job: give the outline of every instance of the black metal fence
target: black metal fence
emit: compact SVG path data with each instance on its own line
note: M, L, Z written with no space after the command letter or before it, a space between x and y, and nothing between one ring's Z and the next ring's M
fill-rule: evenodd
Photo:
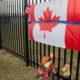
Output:
M0 26L1 32L1 37L2 43L2 47L8 50L17 54L21 57L24 57L25 53L25 48L26 50L25 45L25 34L24 36L25 30L24 32L25 28L25 22L24 18L25 20L24 15L24 1L22 0L2 0L0 5L1 7L0 13L1 21L1 26L0 24L1 28Z
M2 48L1 45L2 44L1 39L1 16L0 19L0 50Z
M51 51L53 54L53 63L58 66L58 73L56 75L52 75L53 79L56 80L80 80L80 69L79 71L80 66L79 65L80 53L79 51L75 51L66 49L59 48L57 47L44 44L33 41L28 38L28 20L26 16L24 16L25 5L26 6L28 4L35 4L40 3L46 1L50 1L48 0L3 0L1 3L3 4L2 7L0 14L0 30L1 28L0 35L0 46L3 46L1 47L7 50L16 56L21 58L25 60L27 65L33 66L34 68L38 68L40 63L43 56L48 55L49 55ZM62 76L61 75L61 67L65 64L70 64L70 73L71 75L67 79Z

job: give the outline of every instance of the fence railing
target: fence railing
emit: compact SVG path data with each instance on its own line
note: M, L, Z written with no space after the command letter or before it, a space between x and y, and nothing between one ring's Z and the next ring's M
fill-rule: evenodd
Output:
M4 2L4 0L0 3L4 5L2 5L2 10L0 11L2 11L0 15L1 17L1 25L0 30L1 28L1 33L2 47L7 49L8 50L12 52L15 52L17 56L18 54L20 57L24 57L25 53L25 48L26 50L25 45L25 34L24 36L25 30L24 32L25 28L25 24L24 11L24 1L20 0L5 0Z
M1 16L0 19L0 49L2 48L1 44L2 46L1 35Z
M29 65L35 67L33 68L38 68L40 64L41 60L43 56L48 55L51 53L49 52L53 53L53 63L58 66L58 72L55 76L54 73L52 76L54 80L61 80L59 79L68 80L79 80L80 78L80 72L79 67L80 69L79 65L80 61L80 53L79 51L75 51L66 49L60 48L57 47L44 44L33 41L28 38L28 20L26 16L24 18L24 14L25 6L28 4L35 4L40 3L46 1L50 1L48 0L4 0L6 1L2 4L7 6L4 6L2 11L0 15L1 19L0 17L0 30L1 28L0 35L0 44L3 48L7 50L16 56L21 58L25 60L28 66ZM67 79L62 76L61 75L61 67L65 64L70 64L70 73L71 75Z

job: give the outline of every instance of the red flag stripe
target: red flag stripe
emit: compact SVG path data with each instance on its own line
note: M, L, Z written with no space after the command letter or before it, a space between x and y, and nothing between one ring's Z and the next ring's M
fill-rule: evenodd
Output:
M80 25L67 24L65 34L65 40L66 48L68 48L74 50L80 50Z
M68 24L67 23L65 34L65 42L66 48L68 48L74 50L80 50L80 25ZM80 22L80 0L68 0L68 5L67 16L67 20L70 21L76 22Z
M35 10L35 5L32 5L30 8L29 16L30 20L31 21L35 20L34 12ZM34 24L32 23L30 24L29 25L29 36L31 40L34 40L33 34Z
M34 24L30 23L32 24L29 24L29 38L32 40L34 40L33 34Z
M67 17L68 22L69 21L80 22L80 0L68 0L68 4Z
M30 20L30 21L34 21L35 19L35 13L34 15L35 8L35 4L33 5L31 5L29 14Z

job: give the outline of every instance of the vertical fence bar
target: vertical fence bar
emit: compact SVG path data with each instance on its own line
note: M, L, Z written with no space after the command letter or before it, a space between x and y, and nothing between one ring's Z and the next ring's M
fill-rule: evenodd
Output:
M23 19L24 13L24 9L23 4L24 6L23 0L21 0L21 2L22 4L20 13L21 17L21 26L20 31L21 29L20 35L21 33L21 46L20 44L21 48L21 52L24 57L24 48L23 43L24 45L24 40L23 29L24 23L23 25L24 17ZM28 47L29 49L29 46Z
M15 9L14 5L15 3L14 2L16 1L13 0L13 37L14 35L13 42L13 48L14 52L16 52L16 48L17 44L16 46L17 42L16 39L17 41L16 36L16 32L18 32L14 29L16 29L15 22L16 21L15 16ZM14 54L15 56L15 53Z
M71 50L70 62L70 78L69 79L71 80L72 76L72 69L73 57L73 50Z
M42 55L42 46L40 42L40 61L41 63Z
M6 38L8 49L9 47L8 37L9 38L8 34L9 36L8 32L8 28L7 27L9 27L8 24L9 18L8 11L8 7L9 3L8 5L8 0L6 0L7 7L6 5L7 8L6 13L7 22L6 24L6 29L7 35L6 33L7 37L7 40Z
M30 61L32 61L32 47L31 40L28 38L30 42L29 43L30 47L29 51L30 57ZM28 1L29 3L30 6L30 0ZM32 62L30 62L31 64L30 65L32 66Z
M16 25L18 26L14 27L16 32L15 35L15 39L16 37L18 42L17 43L17 48L16 49L17 53L21 54L20 51L20 46L21 42L20 44L21 38L20 40L21 37L19 33L20 31L21 22L20 21L20 16L19 5L20 5L22 4L18 2L20 2L20 0L17 0L17 4L15 5L17 5L16 16L16 21L17 19ZM20 36L20 37L19 38L19 36ZM21 57L20 56L20 58L21 58Z
M35 42L33 40L33 47L32 45L33 49L33 60L35 63ZM34 4L34 1L32 0L32 4ZM35 68L35 64L33 63L34 68Z
M1 34L1 14L0 16L0 49L2 49L2 45Z
M55 47L53 47L53 64L55 64Z
M40 42L40 61L41 63L42 55L42 44ZM39 0L39 3L41 3L41 0ZM38 4L38 1L36 0L37 2Z
M23 0L19 0L18 3L19 4L18 8L18 12L19 22L19 26L18 31L19 31L18 35L20 35L19 40L20 38L19 45L20 43L19 47L20 49L19 52L20 50L20 55L24 56L22 55L24 55L23 52L23 44L22 46L23 41L22 37L23 31L23 15L22 10L23 12L22 8L23 10L22 3L23 5Z
M13 49L12 50L17 53L16 48L18 44L17 45L16 33L17 33L16 28L17 28L16 23L16 10L17 12L16 7L16 5L17 1L16 3L17 0L16 1L14 0L13 3L13 28L12 29L13 33L12 31L13 35ZM14 55L18 57L17 54L14 53Z
M25 16L25 40L26 48L24 49L26 49L25 53L26 57L26 65L29 66L29 57L28 44L28 18L29 17ZM24 0L24 5L25 3L24 7L26 11L27 0Z
M32 44L30 43L32 43L30 39L28 37L29 43L29 47L30 45L29 51L30 59L29 57L30 61L30 65L32 66ZM28 5L30 5L30 0L28 0Z
M5 38L4 40L5 36L4 37L5 33L5 29L3 28L5 28L2 20L1 24L1 28L2 32L1 30L2 34L1 32L2 42L2 47L5 43ZM3 21L4 17L4 0L2 6L3 7L2 10L2 15L1 16ZM4 34L3 32L4 29Z
M53 64L55 64L55 47L53 47ZM53 80L54 78L54 73L53 75Z
M9 11L8 15L10 20L9 22L8 20L8 27L7 25L8 29L8 36L10 34L11 28L11 18L12 20L11 15L11 0L8 0L8 3L9 7L8 5ZM9 48L10 49L11 49L11 45L10 47L11 41L11 36L8 37L9 45L8 44Z
M66 64L66 59L67 55L66 57L67 50L65 49L64 49L64 64Z
M36 41L36 55L37 65L37 69L38 67L38 55L39 57L38 50L38 43Z
M3 21L4 32L4 46L6 46L6 42L7 40L6 39L7 35L5 35L6 33L6 23ZM4 1L4 7L3 18L5 20L6 18L6 1Z
M8 27L7 25L8 29L9 27L8 34L10 34L10 35L8 39L9 43L9 48L12 49L13 44L12 46L12 11L11 13L12 8L11 4L11 0L8 0L8 3L9 7L8 5L9 11L8 15L10 20L9 22L8 20ZM11 33L10 33L10 32L11 32Z
M30 42L30 59L32 62L32 48L31 39ZM31 61L31 65L32 67L32 63Z
M24 11L25 13L24 5L24 1L22 0L22 15L23 21L22 19L23 23L23 27L22 28L23 32L23 36L22 34L23 38L23 48L24 60L25 62L25 39L24 32L25 34L24 30L25 32L24 25L25 27L24 20Z
M12 33L13 38L12 38L13 42L12 42L13 48L12 49L14 52L16 52L16 47L17 46L16 43L17 41L15 41L15 37L17 37L15 36L16 34L15 26L16 26L16 19L15 16L16 16L16 11L14 11L14 10L17 10L14 8L14 1L12 3L13 4L13 13L12 14L13 21L12 22L13 24L12 24L12 32L11 33ZM12 54L16 56L15 53ZM16 5L15 6L16 7ZM16 3L15 3L16 4ZM15 12L15 13L14 13ZM17 40L17 39L16 40ZM15 45L16 45L16 46Z
M17 14L18 20L17 25L18 23L17 31L18 33L17 34L18 40L19 38L18 43L18 51L20 55L23 55L22 51L21 53L22 47L22 38L21 40L22 36L22 28L21 30L22 22L22 15L21 17L22 11L22 0L18 0L17 4L18 2L17 11L18 9Z
M11 24L9 21L10 26L9 26L12 31L11 34L10 39L11 37L11 45L10 43L11 50L14 50L14 35L13 34L14 30L13 23L13 9L12 4L12 0L11 1L11 17L10 15L11 19ZM9 32L10 32L10 31L9 30Z
M33 40L33 47L32 45L33 49L33 60L35 63L35 44ZM34 68L35 68L35 64L33 63Z
M19 6L22 3L19 3L20 2L20 0L16 0L16 11L15 14L17 15L15 16L16 23L14 29L15 29L15 39L17 39L17 41L15 43L17 44L17 46L15 46L15 50L17 53L20 54L20 37L21 37L19 33L20 30L19 30L19 27L20 27L21 23L20 23L20 14L19 14L20 13ZM17 42L17 43L16 43Z
M36 54L37 64L39 64L38 62L39 60L39 56L38 47L39 49L38 44L40 43L36 42ZM37 4L37 0L36 1L35 3ZM38 69L38 65L37 66Z
M57 80L60 80L60 76L59 78L60 74L60 55L61 51L60 53L61 49L59 47L58 52L58 75Z
M24 14L25 10L24 5L25 7L25 1L23 1L23 34L24 42L23 40L24 51L23 49L24 53L24 61L26 61L26 56L25 58L26 54L25 55L26 51L25 53L26 49L25 45L26 47L25 42L25 18Z
M79 78L79 73L80 61L80 52L78 52L78 54L77 65L76 76L76 80L80 80L79 79L78 76Z
M50 45L48 45L48 55L50 55Z
M5 14L4 12L5 17L4 15L5 20L4 25L5 23L5 40L6 38L5 42L5 46L7 46L8 42L7 41L8 34L7 36L7 13L6 9L7 5L7 0L5 0Z
M44 57L46 54L46 48L45 50L46 46L44 43Z

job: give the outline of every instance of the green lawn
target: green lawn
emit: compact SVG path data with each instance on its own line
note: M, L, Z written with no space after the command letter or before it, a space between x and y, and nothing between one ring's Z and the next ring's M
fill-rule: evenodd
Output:
M0 53L0 80L36 80L35 77L36 74L35 73L34 75L35 71L34 69L30 67L26 67L26 64L19 59L15 57L3 50L1 50Z
M26 65L23 61L16 57L15 57L9 53L4 50L0 50L0 80L37 80L36 77L36 69L30 67L26 67ZM76 69L76 65L77 61L76 62L77 58L76 60L77 56L76 53L73 59L73 67L72 76L73 74L72 78L73 76L72 80L75 80ZM67 56L67 62L68 62L70 54L67 54L68 58ZM63 59L60 60L63 62ZM80 76L79 75L79 80L80 80ZM52 79L47 79L50 80L54 80ZM63 57L63 55L60 56ZM57 58L57 56L55 57ZM57 63L57 59L56 60ZM61 64L63 64L62 62Z
M31 67L26 67L26 64L21 60L20 59L13 56L7 52L3 50L0 50L0 80L37 80L36 77L36 69L35 69ZM49 79L47 80L51 80L53 79Z

